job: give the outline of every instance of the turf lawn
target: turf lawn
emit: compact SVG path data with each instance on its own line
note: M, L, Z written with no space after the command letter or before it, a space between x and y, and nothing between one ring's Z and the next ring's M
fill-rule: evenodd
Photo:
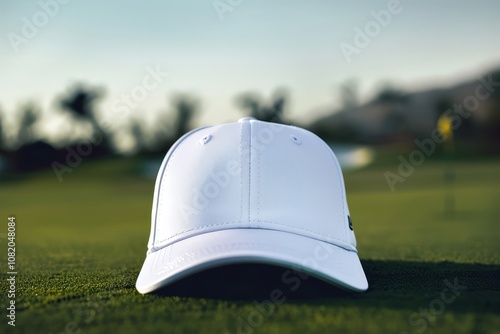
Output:
M457 211L454 215L444 214L443 203L446 192L442 179L443 163L429 160L393 192L389 190L382 173L387 169L394 171L398 163L345 173L349 204L357 236L359 253L371 288L364 294L345 293L315 279L297 276L297 285L281 282L282 268L258 266L224 268L200 274L156 295L140 295L135 289L134 284L144 258L150 225L150 214L154 180L138 177L139 159L124 160L86 161L59 183L51 170L0 181L0 238L2 253L2 321L0 333L309 333L500 333L500 161L464 162L457 163L455 191ZM17 256L16 327L7 326L6 237L8 215L15 215L17 226ZM275 288L283 291L284 302L271 307L267 301Z

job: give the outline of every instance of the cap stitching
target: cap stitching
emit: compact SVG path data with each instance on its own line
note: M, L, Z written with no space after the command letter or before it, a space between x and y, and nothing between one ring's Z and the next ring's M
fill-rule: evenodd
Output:
M340 241L341 243L345 243L350 245L349 243L341 239L335 238L329 235L322 233L316 232L312 230L301 227L291 226L285 224L269 221L259 221L259 222L273 224L282 226L286 226L288 228L307 231L315 235L319 235L323 236L327 238L327 240L331 240ZM243 221L232 221L228 222L211 224L200 226L179 232L169 237L157 242L160 243L169 240L178 236L185 233L209 227L219 226L239 223L243 223Z
M219 254L242 249L255 249L259 246L259 250L265 249L266 250L279 250L297 255L302 255L302 253L293 248L278 246L255 242L247 242L243 243L221 244L225 246L223 250L219 245L210 247L206 247L195 251L188 251L171 259L169 255L167 261L163 258L160 265L156 264L152 266L150 272L152 276L158 276L164 272L177 268L182 264L188 264L198 259L202 256ZM156 272L155 269L159 269Z
M345 210L346 204L347 199L346 201L345 185L343 179L343 177L339 163L336 157L334 158L333 158L334 156L332 150L330 150L332 157L334 161L336 164L337 170L337 174L339 179L340 187L340 201L342 209L342 217L343 221L342 226L344 232L344 236L345 240L350 240L350 239L347 234L346 223L345 225L346 214Z
M337 159L332 157L336 165L337 173L339 181L340 187L340 197L339 195L340 200L340 204L342 208L342 221L343 219L342 225L341 223L344 233L344 238L345 240L349 240L347 234L345 220L346 216L345 211L345 206L344 199L346 195L345 196L344 190L345 186L343 183L343 177L340 171L340 166Z
M342 217L343 221L341 225L342 225L343 232L345 240L349 240L345 226L345 216L346 218L345 209L345 204L344 202L346 194L345 193L345 186L343 181L343 177L340 171L341 169L339 163L334 154L332 150L328 147L326 143L323 142L323 147L328 151L331 158L335 165L338 179L340 187L340 194L339 199L340 205L342 209Z
M164 170L162 175L168 175L167 173L172 164L173 161L176 155L179 151L179 148L185 143L184 139L175 149L171 156L170 157ZM160 206L158 209L158 213L157 217L161 215L163 207L163 203L166 201L158 201L160 202ZM160 191L159 196L159 198L164 191L165 184L168 182L163 182L162 178L162 183L160 187ZM158 230L157 225L156 227L156 233Z
M156 237L158 230L158 226L157 222L158 216L161 216L164 201L160 201L160 196L163 192L163 189L165 185L164 178L167 172L170 167L173 160L179 149L186 141L190 136L199 131L209 128L208 125L207 127L203 127L192 130L185 134L175 142L171 148L167 153L164 159L167 159L166 163L161 173L161 177L158 191L156 201L156 210L154 218L154 234L153 238L152 247L154 250L154 244L156 244ZM173 150L171 154L169 155L170 150Z
M346 215L345 210L345 206L346 206L344 202L346 199L345 189L345 185L343 181L343 177L341 171L340 165L334 153L326 143L320 138L315 134L309 131L299 128L296 129L298 130L316 137L323 145L324 150L326 150L330 156L336 168L337 175L340 187L339 193L340 193L339 199L340 205L342 209L342 217L343 221L341 225L343 230L344 239L349 243L347 240L351 240L348 237L346 228L345 219Z

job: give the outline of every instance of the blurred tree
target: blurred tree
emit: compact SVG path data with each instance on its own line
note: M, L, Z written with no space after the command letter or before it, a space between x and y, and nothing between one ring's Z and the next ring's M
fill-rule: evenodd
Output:
M146 140L143 142L150 142L143 147L143 148L147 147L147 150L153 154L159 154L164 155L166 151L178 139L188 132L192 127L192 123L193 119L197 113L200 105L199 99L191 95L179 93L180 94L174 94L171 98L171 103L173 111L166 110L166 112L159 114L158 118L155 122L156 128L152 130L153 135L150 140ZM136 128L136 134L142 136Z
M142 120L139 118L133 118L132 120L131 118L130 132L134 139L135 144L135 148L134 151L139 152L144 152L149 150L149 145L148 145L145 127Z
M82 86L78 86L70 93L68 97L62 99L61 104L62 108L71 112L78 117L89 119L94 119L93 107L92 105L94 102L100 95L96 90L93 91Z
M30 143L34 141L33 130L36 123L38 119L39 113L35 107L33 103L29 103L24 107L22 108L19 114L19 126L16 138L15 137L14 147L15 149L21 147Z
M342 103L342 109L346 110L354 108L358 106L358 94L359 86L357 80L353 79L350 79L341 84L340 89L340 96Z
M278 123L284 123L284 111L287 99L287 92L283 89L279 89L273 93L270 103L264 104L259 96L254 93L245 93L238 96L236 100L237 104L242 108L249 111L250 116L263 121Z
M166 150L174 143L173 140L171 124L168 124L168 118L160 113L159 120L155 121L156 127L149 132L152 133L152 137L148 141L149 143L146 150L153 154L165 154Z
M3 114L0 108L0 153L4 152L5 148L5 136L3 132Z
M489 119L488 123L489 123L487 134L490 139L489 142L492 144L488 145L493 148L497 153L500 151L500 145L498 145L500 141L500 69L492 72L488 75L491 75L491 81L494 86L493 91L491 96L492 100L492 108L490 112Z
M192 120L196 113L199 105L199 100L194 97L187 94L180 94L173 97L173 104L176 116L175 115L174 136L174 140L177 140L190 130Z
M377 96L374 100L378 102L399 103L404 103L408 102L409 98L408 94L401 90L394 87L392 84L388 83L384 83Z
M18 123L17 132L13 137L11 145L11 151L8 155L8 164L11 170L18 172L26 172L48 167L56 156L56 150L48 143L36 136L34 130L39 119L40 113L35 104L30 102L24 105L18 114Z
M238 105L245 110L249 110L249 116L259 119L261 111L261 99L257 94L253 93L246 93L239 95L236 100Z
M100 89L96 88L90 88L79 84L73 88L67 96L61 99L60 104L63 109L71 113L76 119L89 122L92 127L92 132L91 136L99 137L99 145L96 146L92 152L92 156L99 156L109 154L111 150L111 145L110 134L99 125L94 108L95 102L104 95Z
M271 105L268 109L264 111L264 120L271 122L278 123L284 123L284 109L286 105L287 97L287 92L283 89L278 89L273 95Z

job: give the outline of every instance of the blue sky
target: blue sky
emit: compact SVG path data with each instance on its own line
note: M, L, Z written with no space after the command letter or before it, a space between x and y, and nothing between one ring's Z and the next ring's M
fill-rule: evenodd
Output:
M152 118L158 111L168 109L167 96L177 92L190 92L201 98L203 107L198 124L213 124L237 119L243 115L234 102L235 95L253 90L268 98L277 87L287 87L291 97L289 109L291 119L306 122L339 106L339 85L350 78L359 81L361 97L366 100L372 96L378 84L387 80L404 89L413 90L447 85L463 79L472 79L480 72L500 65L500 1L433 1L401 0L398 14L392 14L390 22L371 38L370 43L347 61L339 47L342 42L354 45L355 27L364 30L366 24L375 20L370 11L387 10L389 1L255 1L219 0L231 8L220 20L212 0L188 1L120 1L72 0L58 6L57 12L31 37L15 51L10 40L13 34L22 36L23 16L33 23L33 16L43 10L40 3L51 3L56 0L29 1L3 0L0 4L0 108L7 113L15 112L24 101L34 100L46 110L53 108L53 101L77 81L106 88L106 97L100 105L99 110L110 117L123 117L110 112L114 103L142 82L148 68L160 67L170 75L128 113L134 117Z

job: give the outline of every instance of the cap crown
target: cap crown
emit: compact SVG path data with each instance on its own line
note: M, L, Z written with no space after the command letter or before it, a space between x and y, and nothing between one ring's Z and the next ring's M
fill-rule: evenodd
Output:
M331 243L349 250L355 250L356 244L354 233L349 227L349 214L341 169L333 152L320 138L308 131L297 127L265 122L245 118L238 122L194 130L177 141L167 154L161 166L157 177L153 204L151 232L148 247L151 252L191 236L219 230L243 228L268 229L298 234Z

